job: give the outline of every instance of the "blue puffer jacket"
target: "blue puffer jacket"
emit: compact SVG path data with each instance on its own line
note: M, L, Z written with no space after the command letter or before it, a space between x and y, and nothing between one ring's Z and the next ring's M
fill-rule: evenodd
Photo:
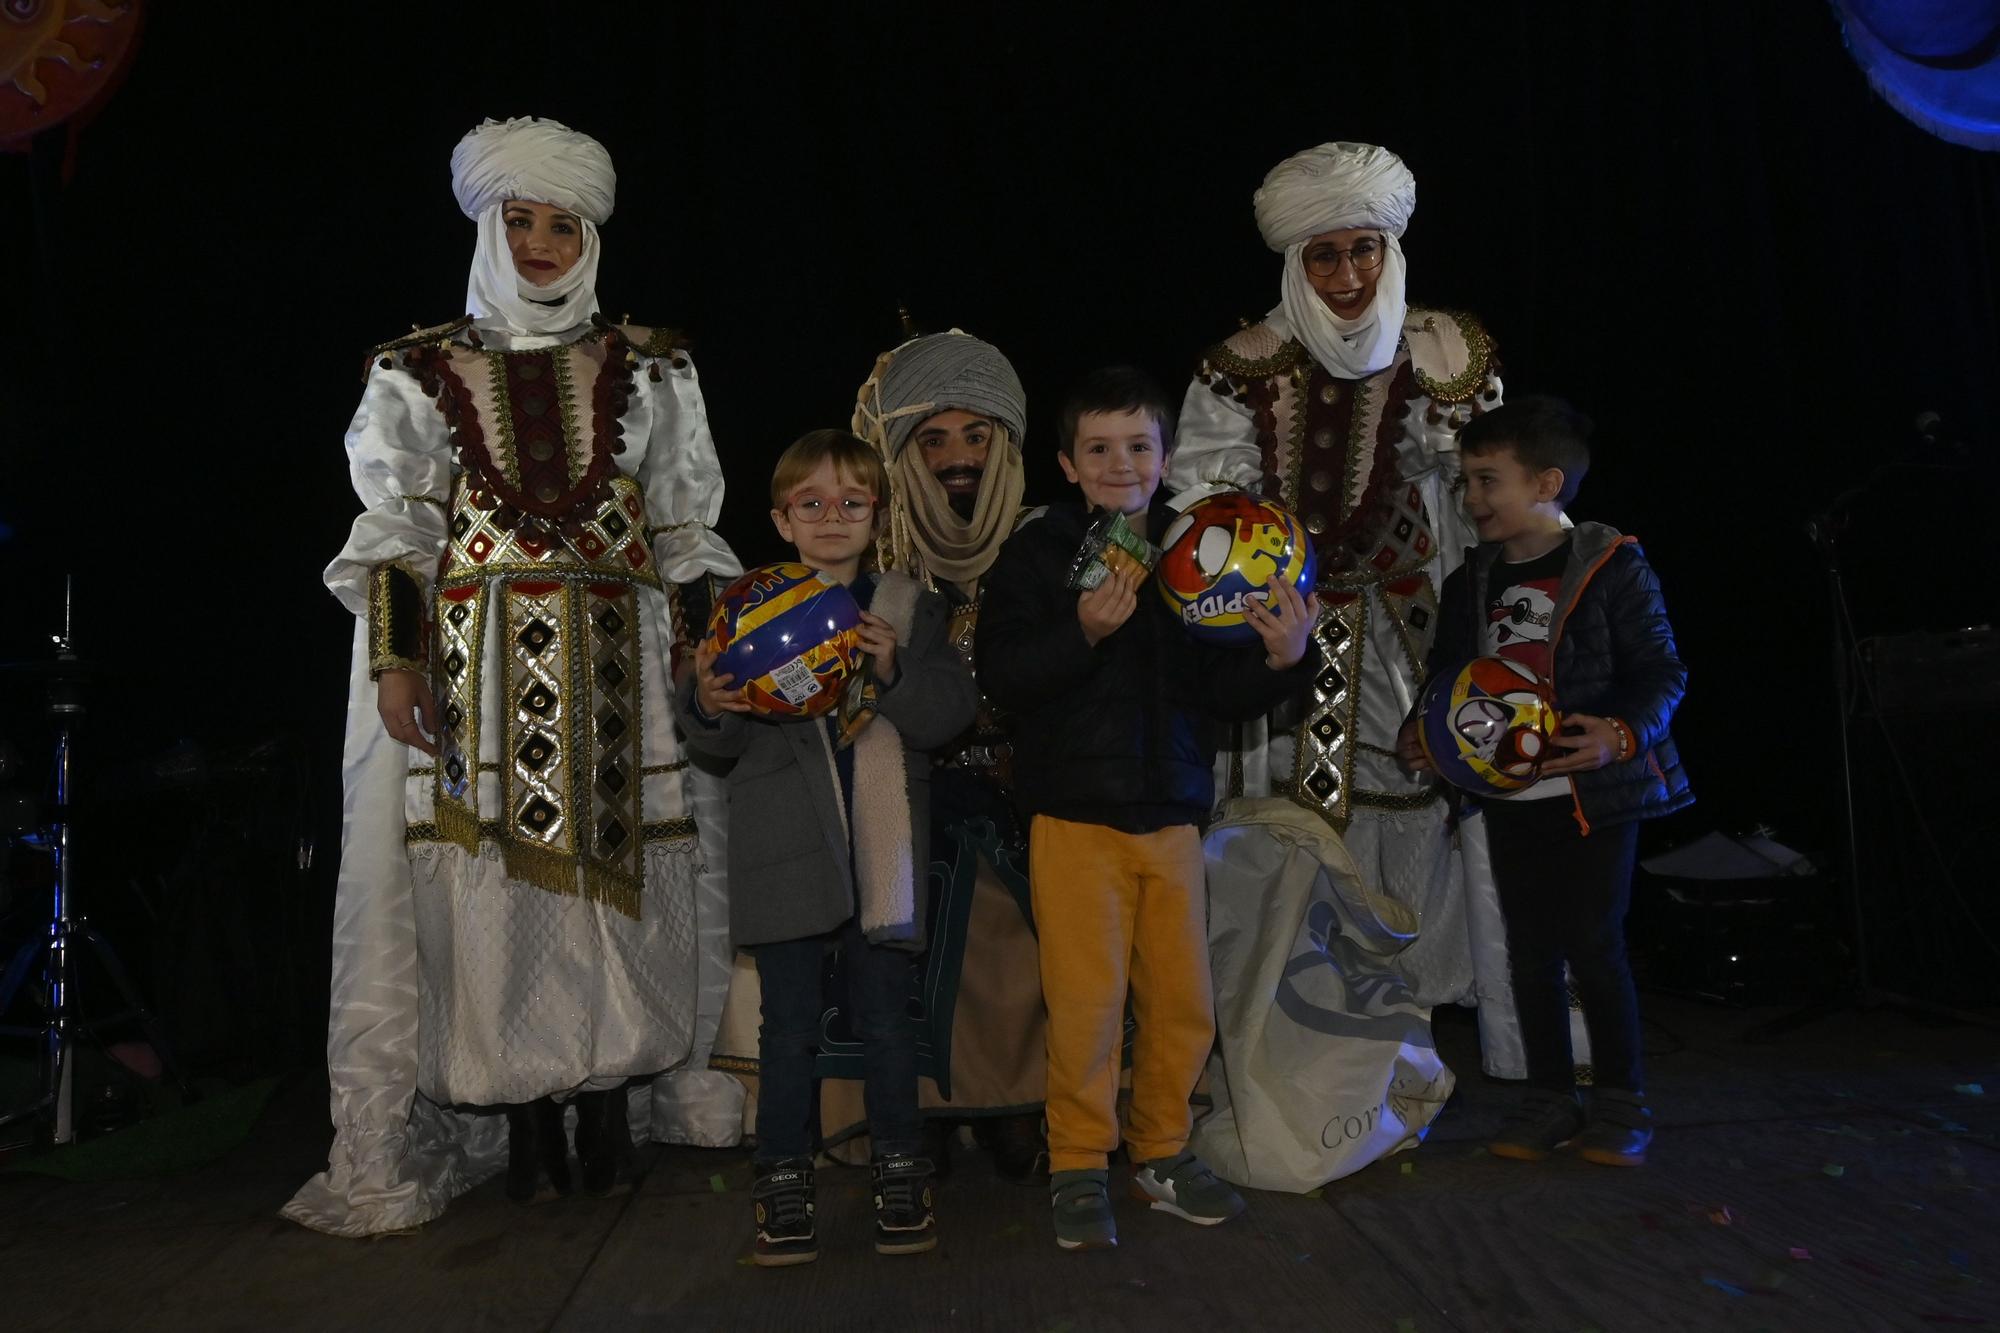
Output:
M1635 539L1603 524L1586 523L1576 526L1549 629L1554 656L1554 687L1558 710L1619 718L1631 729L1638 753L1629 760L1571 776L1577 819L1583 829L1661 816L1688 806L1694 799L1668 728L1671 716L1685 693L1687 671L1677 653L1659 582ZM1489 576L1501 548L1489 543L1469 551L1465 563L1446 580L1441 599L1439 632L1429 658L1433 675L1457 669L1480 652Z

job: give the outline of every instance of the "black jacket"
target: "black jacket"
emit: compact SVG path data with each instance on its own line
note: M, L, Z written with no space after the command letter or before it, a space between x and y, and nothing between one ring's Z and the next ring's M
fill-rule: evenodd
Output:
M1008 540L984 581L975 655L982 689L1011 718L1016 792L1024 810L1141 833L1184 823L1206 824L1214 801L1212 769L1218 737L1214 721L1243 721L1261 716L1312 681L1320 658L1311 642L1302 661L1283 673L1268 669L1262 644L1222 649L1193 641L1151 582L1139 589L1139 606L1125 624L1093 648L1085 639L1077 614L1078 594L1065 586L1071 562L1087 534L1088 514L1074 502L1055 505L1025 522ZM1157 499L1149 516L1151 533L1163 532L1176 515Z
M1570 778L1578 821L1583 829L1661 816L1691 805L1694 799L1669 731L1669 722L1685 692L1687 671L1678 657L1659 582L1635 539L1603 524L1587 523L1576 526L1550 625L1557 710L1618 718L1630 727L1638 753L1633 758ZM1439 632L1429 658L1433 675L1456 671L1470 658L1481 655L1481 631L1498 544L1486 544L1469 551L1465 563L1446 580L1441 599Z

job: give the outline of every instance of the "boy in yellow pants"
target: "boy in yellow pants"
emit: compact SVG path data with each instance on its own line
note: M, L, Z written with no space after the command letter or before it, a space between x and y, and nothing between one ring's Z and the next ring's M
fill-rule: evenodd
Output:
M1060 465L1084 501L1052 505L1012 535L985 580L976 651L987 693L1013 720L1016 790L1030 815L1030 884L1047 1009L1049 1147L1056 1235L1065 1250L1116 1245L1107 1162L1119 1139L1116 1102L1127 995L1137 1024L1128 1135L1135 1195L1200 1225L1218 1224L1243 1211L1243 1200L1185 1147L1192 1123L1188 1099L1214 1042L1203 855L1198 829L1213 805L1214 720L1258 718L1310 682L1319 661L1310 634L1318 603L1273 580L1269 602L1248 613L1260 642L1230 649L1192 641L1144 572L1125 560L1094 589L1071 592L1069 571L1094 518L1113 510L1139 535L1157 541L1175 515L1156 495L1172 436L1172 407L1156 385L1139 371L1117 368L1093 373L1070 395L1059 416Z

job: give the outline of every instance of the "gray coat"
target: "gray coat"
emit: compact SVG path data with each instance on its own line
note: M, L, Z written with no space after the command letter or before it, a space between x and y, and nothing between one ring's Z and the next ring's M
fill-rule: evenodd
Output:
M730 797L727 864L732 941L739 947L812 937L834 931L857 913L853 868L825 720L775 721L731 713L709 723L694 713L692 676L676 694L680 724L691 748L703 755L734 761L727 778ZM882 574L871 605L898 630L897 681L880 695L879 715L894 724L903 741L909 800L909 838L915 870L917 939L907 947L921 947L928 865L930 752L950 742L973 722L978 693L971 674L947 635L948 609L942 598L897 574ZM903 617L891 609L909 604L914 591L914 607ZM869 793L856 792L856 807L863 807Z

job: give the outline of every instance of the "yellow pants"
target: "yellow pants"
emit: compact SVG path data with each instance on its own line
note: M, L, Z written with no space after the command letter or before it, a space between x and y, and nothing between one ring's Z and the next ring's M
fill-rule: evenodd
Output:
M1126 999L1129 991L1136 1025L1128 1133L1131 1155L1139 1162L1180 1154L1193 1127L1189 1099L1214 1043L1214 1018L1206 932L1205 868L1199 834L1188 824L1141 835L1037 814L1030 829L1030 880L1047 1017L1047 1114L1051 1171L1103 1168L1119 1139L1117 1100Z

